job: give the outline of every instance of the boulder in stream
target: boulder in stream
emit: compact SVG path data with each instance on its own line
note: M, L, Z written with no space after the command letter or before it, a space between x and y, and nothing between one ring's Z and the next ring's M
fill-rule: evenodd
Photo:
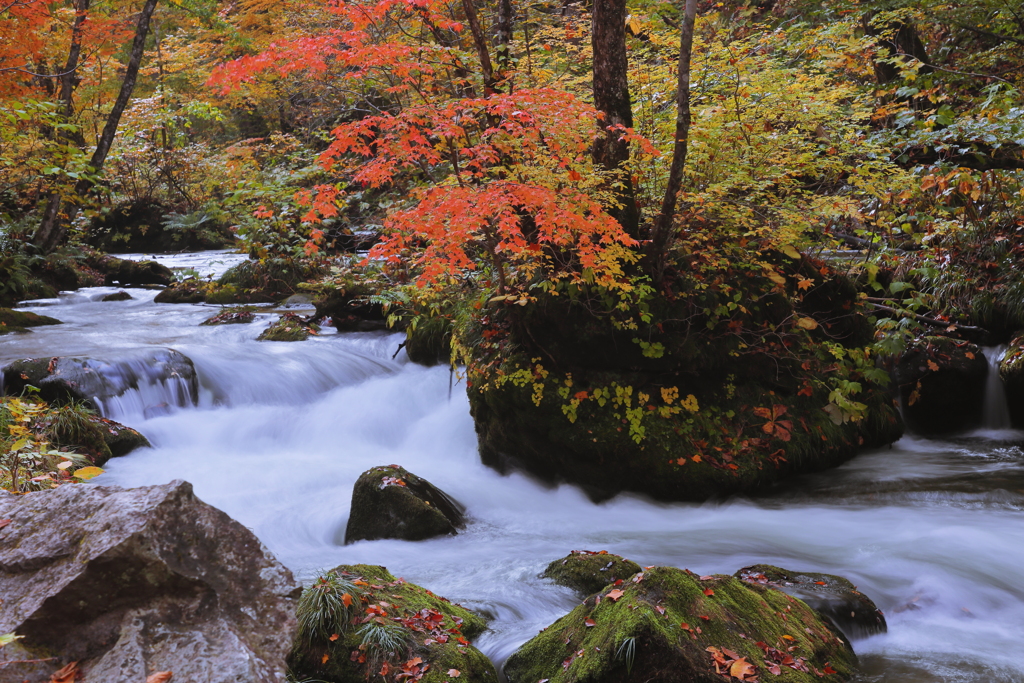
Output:
M168 267L154 261L137 261L124 259L103 255L98 255L90 259L89 265L104 274L104 281L108 286L118 284L122 286L169 285L176 280L174 274Z
M590 595L617 581L624 580L641 571L641 567L636 563L617 555L602 551L575 550L565 557L550 563L542 574L543 577L550 578L556 583L573 589L584 595Z
M101 302L111 302L131 300L134 298L125 291L121 290L116 292L105 295L101 298Z
M123 456L138 448L152 446L147 438L135 429L98 415L79 404L70 404L56 407L48 411L38 426L52 445L58 447L66 447L75 452L89 457L94 465L101 466L111 458Z
M171 671L174 680L210 683L285 683L285 659L296 630L295 608L300 589L289 571L277 561L248 529L195 497L190 484L179 480L165 485L133 489L88 485L65 485L52 490L18 496L0 491L0 518L9 521L0 531L0 632L22 635L19 645L36 659L55 657L50 672L77 661L83 683L141 682L154 672ZM34 683L51 680L13 663L3 668L3 680Z
M898 360L895 373L902 399L904 419L911 430L924 434L936 434L960 431L980 424L984 402L986 378L989 368L981 348L968 342L940 336L931 336L915 341Z
M165 402L179 406L194 405L198 395L198 381L192 361L181 353L170 349L157 348L123 352L116 359L104 360L95 358L71 357L32 358L15 361L2 368L4 390L9 394L18 394L28 385L37 387L43 400L56 405L78 400L98 409L110 399L121 397L131 390L158 388L152 398L156 403Z
M368 680L400 681L496 683L497 675L491 661L468 642L486 629L486 622L476 614L424 588L395 577L383 567L368 565L343 565L323 574L302 592L298 609L299 631L288 661L297 680L309 679L331 683L364 683Z
M542 631L510 657L503 669L510 683L535 683L544 679L553 683L619 683L625 681L720 683L728 681L778 680L794 683L849 680L856 658L848 643L803 602L784 593L723 575L698 576L686 570L656 566L634 576L617 587L609 586Z
M357 541L391 538L414 541L456 533L465 525L464 507L434 485L397 465L373 467L360 475L354 486L350 515L346 529L345 544Z
M1005 391L1011 422L1016 428L1024 427L1024 332L1018 332L1011 340L999 364L998 371Z
M850 638L860 638L887 632L886 618L872 600L862 593L848 580L840 576L814 572L796 572L771 565L759 564L746 567L736 572L735 576L745 582L771 587L801 599L821 615L830 620Z
M0 308L0 335L6 334L10 332L22 332L31 327L50 325L61 324L61 321L54 318L26 311L21 311L8 308Z
M316 324L310 323L294 313L284 313L278 320L273 323L256 338L261 341L276 341L289 342L306 340L309 336L318 334L319 328Z

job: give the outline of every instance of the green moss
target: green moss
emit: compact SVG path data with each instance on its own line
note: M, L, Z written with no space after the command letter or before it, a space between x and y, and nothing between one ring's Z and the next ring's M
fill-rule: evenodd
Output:
M332 571L335 575L356 585L361 594L354 596L357 618L338 626L337 638L305 642L297 640L289 657L289 665L297 678L310 677L330 683L363 683L369 678L375 679L386 662L389 672L381 678L392 683L406 663L419 658L429 665L422 679L423 683L442 683L448 680L447 671L454 668L461 671L461 680L485 682L497 680L493 664L468 642L487 628L482 618L426 589L393 576L384 567L369 565L342 565ZM385 654L374 659L372 647L362 647L364 638L359 633L364 625L380 625L402 636L406 646L389 657Z
M234 307L230 308L226 308L216 315L204 321L201 325L243 324L251 323L255 318L255 310L251 307Z
M38 326L61 324L61 321L51 317L39 315L28 311L21 311L8 308L0 308L0 334L5 334L11 332L19 332L23 331L27 328Z
M286 313L282 315L280 319L272 324L258 336L257 340L266 341L292 342L305 340L312 334L316 334L320 331L317 325L305 322L295 314Z
M406 330L406 337L405 348L410 360L416 363L430 366L449 361L451 354L452 325L450 320L441 317L419 318L414 325L410 325Z
M641 567L636 563L605 551L596 552L586 551L573 551L567 557L549 563L542 575L561 585L566 586L588 595L618 580L624 580L641 571Z
M618 588L622 595L608 591L591 597L526 644L509 659L504 670L511 683L532 683L547 678L553 683L610 683L614 681L675 680L705 683L722 682L707 648L730 649L755 666L760 676L768 676L767 647L805 659L809 673L784 666L770 680L788 683L848 680L856 660L846 641L832 631L805 603L777 591L747 585L735 578L720 575L701 579L688 571L659 566L641 573ZM631 638L635 653L628 673L625 654ZM819 678L813 670L823 671L827 662L836 673Z

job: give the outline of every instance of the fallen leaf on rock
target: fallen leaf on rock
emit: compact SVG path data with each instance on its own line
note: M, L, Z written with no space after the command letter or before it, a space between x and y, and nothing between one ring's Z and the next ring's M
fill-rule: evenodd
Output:
M448 670L447 674L449 677L456 678L460 677L461 673L460 670L452 668Z
M77 660L66 665L51 675L50 683L72 683L78 678L80 673Z
M10 524L12 520L10 519L0 519L0 530Z
M591 627L595 626L596 623L593 619L589 618L584 621L586 627Z
M333 642L339 639L339 634L335 633L330 636L329 639L332 643Z
M328 656L330 655L325 653L322 658L322 664L326 664L330 657Z
M620 599L624 593L621 589L613 589L607 593L605 597L609 598L613 601L616 601Z
M707 596L711 596L714 595L714 590L710 589L706 589L702 592Z
M146 683L166 683L173 677L173 673L170 671L162 671L158 672L155 672L146 679Z
M749 662L745 658L741 657L730 664L729 675L740 680L745 680L756 675L756 668Z

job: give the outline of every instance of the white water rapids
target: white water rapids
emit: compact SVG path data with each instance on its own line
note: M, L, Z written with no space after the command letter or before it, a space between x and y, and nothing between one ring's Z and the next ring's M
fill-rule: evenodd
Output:
M198 496L251 528L278 558L306 582L318 571L344 563L373 563L492 617L491 628L475 643L497 663L577 603L571 592L537 577L547 563L575 549L609 550L646 565L684 566L700 573L730 573L755 561L844 575L878 603L887 616L890 633L853 642L862 664L861 683L1021 683L1024 679L1024 451L1024 434L1000 429L940 441L906 437L891 448L865 453L840 468L804 478L763 498L701 505L654 503L634 495L595 505L573 486L547 488L522 475L502 476L480 464L464 387L456 382L450 391L448 369L420 367L393 356L401 335L329 334L301 343L256 342L256 335L276 316L266 312L252 324L198 327L217 307L154 304L152 290L128 289L136 300L104 303L95 299L113 288L97 288L30 305L29 309L59 318L66 324L0 338L0 364L30 356L87 355L113 360L121 348L173 347L193 360L201 381L199 406L147 412L138 396L108 403L107 414L145 433L155 446L110 461L96 483L135 486L190 480ZM421 542L377 541L341 546L354 481L367 467L396 463L428 479L466 505L471 524L457 536Z

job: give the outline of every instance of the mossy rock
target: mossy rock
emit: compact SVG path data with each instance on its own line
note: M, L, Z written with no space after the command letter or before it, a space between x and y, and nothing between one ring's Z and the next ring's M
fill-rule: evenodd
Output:
M8 308L0 308L0 335L12 332L22 332L31 327L60 324L63 322L54 318L26 311L21 311Z
M138 261L122 259L110 256L97 254L89 259L88 263L91 267L104 274L104 283L109 286L117 284L122 286L169 285L175 280L174 273L167 267L155 261Z
M590 595L615 582L624 580L641 571L641 567L636 563L605 551L574 550L564 558L551 562L541 576L552 579L555 583L571 588L584 595Z
M154 299L154 303L165 303L178 304L201 303L206 300L208 283L194 278L179 282L175 282L159 292Z
M255 320L255 314L254 309L243 307L241 308L228 308L201 323L201 325L206 326L229 324L248 324Z
M102 302L107 302L122 301L131 300L134 298L129 294L123 290L117 292L105 295L101 299Z
M377 292L362 284L355 284L345 289L334 289L315 299L314 304L316 308L315 320L329 318L336 329L341 332L356 331L373 331L387 328L386 315L382 304L370 301L370 297Z
M345 543L366 540L393 538L414 541L456 533L465 525L464 508L436 486L396 465L373 467L360 475L354 486L349 520L346 528Z
M306 340L311 334L316 335L319 331L319 326L306 322L296 314L285 313L260 334L256 339L263 341L293 342Z
M103 466L110 458L123 456L138 448L152 446L147 438L134 429L95 414L79 404L68 404L49 411L44 419L44 428L47 436L52 444L57 447L65 447L75 452L88 456L96 466Z
M887 624L883 614L869 597L858 591L856 586L844 577L816 572L796 572L771 565L760 564L742 568L734 576L744 581L777 589L802 600L821 615L830 620L850 638L860 638L887 632Z
M415 363L431 366L450 361L451 352L452 325L450 320L439 317L433 317L419 320L417 326L410 325L406 330L405 350L410 360Z
M799 683L848 681L854 671L855 656L848 643L803 602L784 593L721 575L700 577L686 570L659 566L642 572L620 586L596 594L533 638L509 658L503 669L510 683L536 683L542 679L555 683L615 683L633 681L704 683L722 683L732 671L735 679Z
M961 431L980 424L984 402L986 379L989 369L988 363L979 347L968 342L940 336L928 336L912 342L897 363L895 373L903 403L904 417L910 429L920 434L939 434Z
M1007 402L1013 426L1019 428L1024 427L1024 332L1018 332L1012 337L1000 362L998 371L1006 394Z
M324 636L305 636L301 630L287 661L296 680L310 678L328 683L363 683L370 679L393 683L404 680L417 680L423 683L445 683L454 680L476 683L496 683L498 677L490 660L468 642L486 629L486 622L476 614L424 588L395 577L383 567L368 565L341 565L330 572L351 587L350 600L352 608L349 618L340 623L325 625ZM375 651L370 645L364 646L360 629L367 625L384 627L399 636L401 644L390 651ZM301 625L309 616L307 598L309 593L324 585L321 580L306 588L299 607L298 617ZM452 668L460 671L456 680L447 674ZM398 678L405 673L423 677Z

